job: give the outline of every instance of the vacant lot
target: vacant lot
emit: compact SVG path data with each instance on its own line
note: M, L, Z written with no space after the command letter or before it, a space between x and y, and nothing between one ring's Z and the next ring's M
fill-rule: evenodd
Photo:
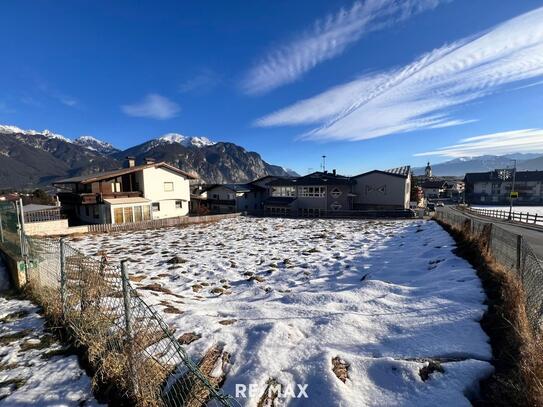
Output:
M466 261L453 255L453 239L434 222L414 221L354 221L265 219L239 218L206 225L107 235L86 236L71 243L88 254L98 256L104 251L112 262L127 259L133 283L150 304L154 304L174 327L189 353L196 358L214 344L222 344L231 357L223 367L226 374L225 391L234 394L236 384L257 384L259 389L250 401L240 400L245 405L256 405L270 378L283 385L306 384L309 400L286 398L290 405L340 405L344 406L381 405L469 405L466 395L476 390L478 380L491 373L491 349L478 322L485 311L483 291L474 271Z

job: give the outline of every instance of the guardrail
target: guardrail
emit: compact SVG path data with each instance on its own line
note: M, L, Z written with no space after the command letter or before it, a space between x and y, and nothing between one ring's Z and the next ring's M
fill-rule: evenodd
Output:
M459 207L460 210L484 216L496 218L498 219L515 221L529 224L542 225L543 227L543 216L527 212L526 213L520 212L512 212L510 216L509 210L490 209L478 208L473 208Z

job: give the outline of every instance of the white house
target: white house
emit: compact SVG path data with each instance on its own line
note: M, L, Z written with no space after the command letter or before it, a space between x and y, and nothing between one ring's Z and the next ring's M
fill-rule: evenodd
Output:
M190 192L189 180L195 178L171 165L164 162L156 163L152 160L146 160L145 164L135 166L135 160L129 156L125 168L101 173L64 179L54 182L62 206L85 223L111 223L116 224L137 222L145 220L168 218L188 215L189 210Z

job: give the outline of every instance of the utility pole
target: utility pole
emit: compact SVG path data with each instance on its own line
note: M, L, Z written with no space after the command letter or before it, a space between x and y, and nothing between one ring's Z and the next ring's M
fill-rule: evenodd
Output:
M516 167L517 159L513 160L514 165L512 177L512 182L510 194L510 207L509 211L508 220L511 220L512 218L513 204L513 194L515 189L516 173Z

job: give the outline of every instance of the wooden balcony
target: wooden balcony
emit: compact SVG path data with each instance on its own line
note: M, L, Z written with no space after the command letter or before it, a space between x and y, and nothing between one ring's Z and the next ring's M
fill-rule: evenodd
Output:
M140 191L126 191L124 192L93 193L83 193L63 192L59 192L58 195L59 199L63 205L77 205L100 204L104 202L104 199L121 198L126 198L143 197L143 193Z

